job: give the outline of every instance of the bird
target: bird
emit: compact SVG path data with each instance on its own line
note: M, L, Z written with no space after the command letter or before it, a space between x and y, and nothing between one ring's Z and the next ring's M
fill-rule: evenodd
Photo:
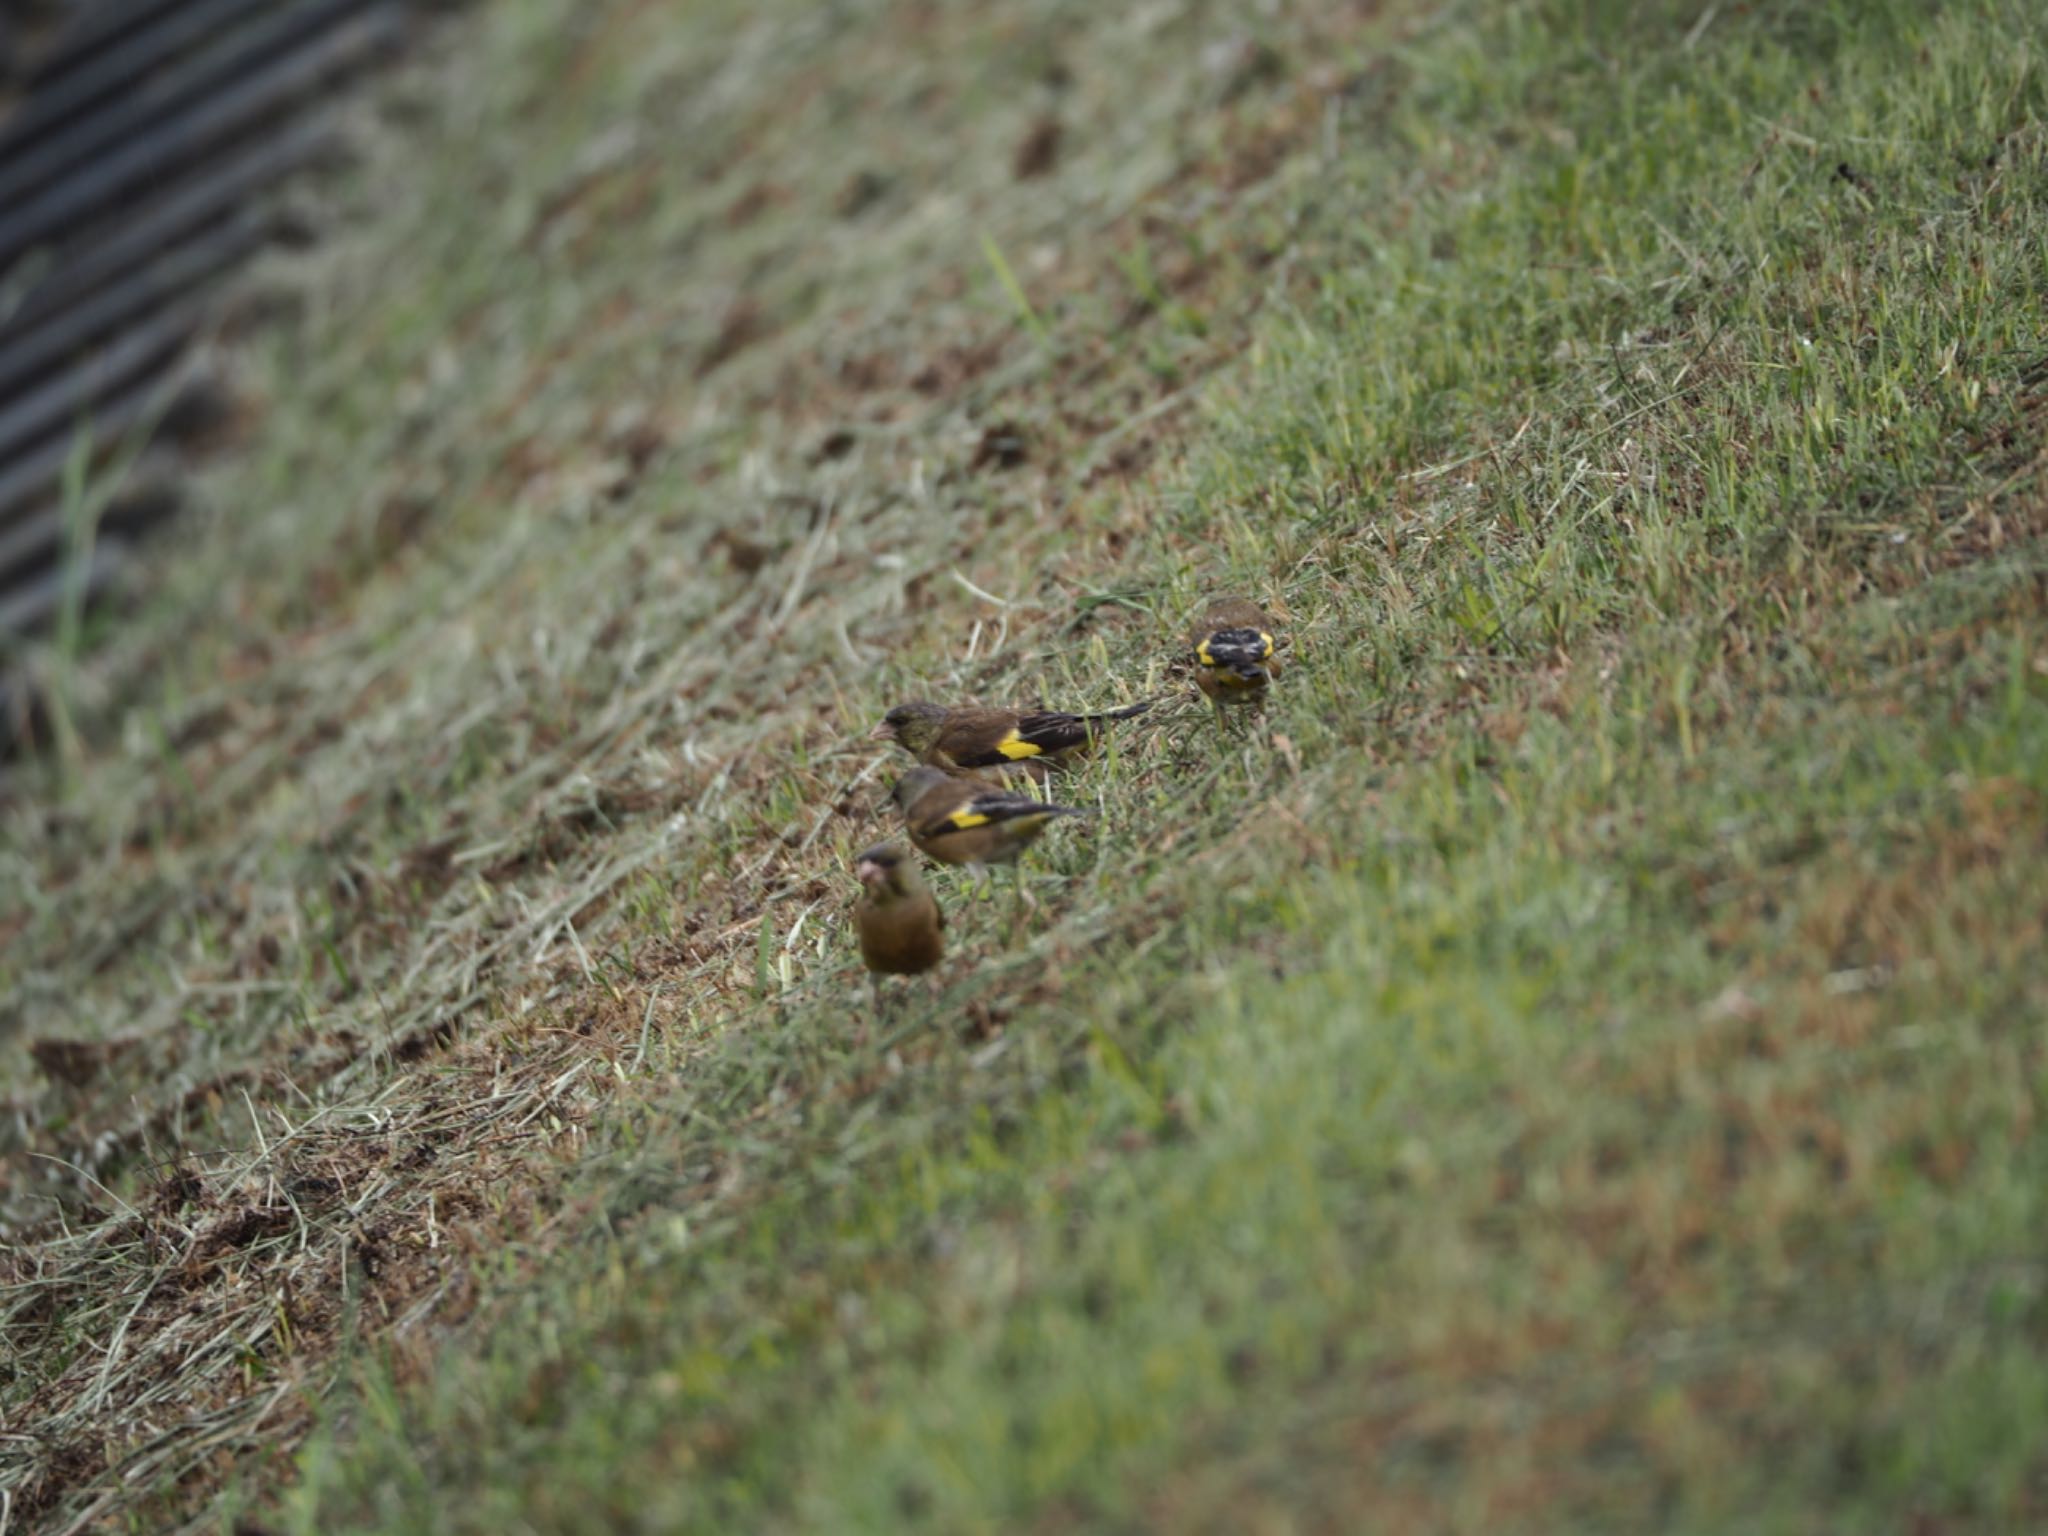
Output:
M934 968L944 956L944 916L915 863L898 844L884 843L865 850L855 860L855 873L863 890L852 911L862 956L879 1004L882 975L916 975Z
M1224 721L1226 707L1263 704L1271 682L1279 676L1280 668L1275 656L1274 623L1260 607L1244 598L1227 598L1214 601L1198 615L1188 635L1196 666L1196 684L1216 708L1219 721Z
M1105 723L1133 718L1152 708L1153 701L1145 700L1121 709L1084 714L1051 710L1024 712L994 707L970 706L950 707L926 701L913 701L893 706L870 734L872 739L894 741L920 762L934 767L976 770L1019 765L1064 764L1085 753L1096 742Z
M900 778L891 794L903 813L911 842L928 856L942 863L975 867L1013 862L1057 817L1089 815L1088 811L997 788L922 764Z
M942 863L965 866L972 872L994 864L1012 864L1058 818L1091 814L1078 808L1059 805L998 788L926 764L911 769L894 787L893 797L903 813L909 838L921 852ZM1014 905L1020 913L1024 895L1020 874L1013 883Z

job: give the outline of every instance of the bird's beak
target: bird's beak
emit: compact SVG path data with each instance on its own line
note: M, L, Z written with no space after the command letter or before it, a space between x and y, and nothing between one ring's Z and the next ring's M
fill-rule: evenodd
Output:
M880 865L872 861L862 861L856 865L856 876L864 887L872 887L882 882L885 878L885 872Z
M896 737L896 728L886 721L882 721L869 734L869 739L881 741L893 741Z

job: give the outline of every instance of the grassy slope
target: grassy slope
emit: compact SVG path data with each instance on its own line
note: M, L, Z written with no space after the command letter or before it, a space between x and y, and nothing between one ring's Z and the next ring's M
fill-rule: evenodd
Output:
M891 474L864 449L832 497L876 498L841 588L760 603L775 638L738 664L744 687L833 705L830 724L765 723L786 750L723 762L716 807L659 852L685 895L613 903L603 945L527 1006L482 1005L500 1074L577 1028L625 1081L578 1112L565 1202L527 1229L490 1229L486 1316L417 1381L416 1355L365 1349L359 1404L315 1442L279 1517L306 1529L649 1525L1317 1527L1397 1529L2024 1529L2048 1517L2044 1257L2041 813L2048 727L2038 451L2044 290L2042 27L2020 6L1473 7L1278 40L1282 73L1323 50L1350 87L1257 215L1175 206L1233 272L1100 361L1118 307L1069 271L1037 285L1019 369L979 399L1073 464L1092 439L1054 411L1142 366L1177 383L1239 332L1261 287L1289 294L1189 435L1189 457L1135 492L1054 477L1057 523L951 491L888 502ZM1103 824L1048 850L1045 933L1020 957L949 887L975 960L887 1029L855 1029L827 871L870 828L806 815L861 772L833 743L912 676L1024 693L1041 677L1153 679L1176 613L1215 585L1246 585L1285 608L1297 659L1266 740L1224 748L1192 709L1074 780ZM654 590L603 600L645 549L585 533L535 536L531 563L588 558L588 580L530 576L543 602L592 601L658 650L697 616ZM493 737L405 810L433 835L446 797L502 807L544 734ZM623 722L671 691L586 685L557 656L525 683L531 710ZM634 737L675 772L755 729L746 719ZM732 878L727 929L691 907L711 870L768 879L767 918ZM677 447L748 481L737 444L698 420ZM1149 52L1162 81L1196 77L1200 35ZM962 668L963 631L1004 626L996 671ZM943 575L955 564L1018 609L983 606ZM933 233L960 271L982 266L972 239ZM868 593L929 569L904 611ZM849 580L877 548L905 551L902 570ZM891 660L851 669L843 651L887 636ZM614 851L647 843L631 824L589 835ZM760 820L728 809L736 761ZM615 258L629 272L649 249L628 225ZM479 1083L481 1042L442 1070Z
M942 688L1015 690L1035 656L996 642L1071 596L1033 574L1066 525L1034 519L1072 475L1110 496L1157 451L1187 383L1235 351L1286 233L1269 179L1317 119L1280 57L1313 57L1306 27L1274 27L1268 53L1211 12L1124 18L1048 4L1001 24L910 3L820 16L508 4L407 85L414 131L380 139L339 199L324 265L269 279L299 310L239 353L258 424L217 476L214 522L191 527L146 606L81 667L47 657L91 750L55 761L6 805L0 1219L11 1242L0 1300L0 1484L19 1520L122 1512L160 1526L248 1460L291 1449L351 1349L418 1346L580 1231L552 1217L602 1104L638 1080L666 1082L763 993L807 975L838 989L844 855L869 837L879 757L847 730L870 706L841 692L871 670L932 675ZM1049 349L1024 325L998 271L1029 274L1041 305L1088 318ZM965 580L1017 593L1027 604L961 626ZM1174 302L1205 295L1234 323L1214 336ZM1053 114L1067 126L1058 154L1021 156ZM1112 607L1095 618L1104 635L1139 634L1141 621ZM1087 638L1074 658L1100 672L1106 641Z

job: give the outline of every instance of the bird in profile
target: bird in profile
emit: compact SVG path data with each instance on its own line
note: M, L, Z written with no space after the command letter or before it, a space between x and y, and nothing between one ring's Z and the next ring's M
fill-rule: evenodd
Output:
M1088 811L1036 799L1032 796L993 787L928 765L911 769L896 785L892 796L903 812L909 837L922 852L943 863L975 867L1014 862L1057 818L1089 815Z
M1089 815L1088 811L1038 800L1031 796L994 787L923 764L909 771L896 785L892 795L903 814L908 835L918 849L935 860L976 870L996 864L1011 864L1059 818ZM1017 907L1021 910L1023 891L1020 875L1013 887Z
M1279 676L1280 668L1275 658L1274 621L1257 605L1244 598L1224 598L1211 603L1196 618L1188 634L1195 663L1197 685L1215 707L1221 723L1230 708L1263 704L1271 683Z
M1085 714L1053 710L1022 712L1010 709L969 705L952 707L925 701L912 701L892 707L870 734L873 739L893 741L921 763L943 769L1000 769L1016 765L1063 765L1086 753L1099 740L1107 723L1136 717L1152 707L1148 700L1119 709Z
M940 963L945 949L943 914L914 861L900 846L889 842L864 850L855 861L855 873L862 890L852 912L862 956L879 1004L882 975L919 975Z

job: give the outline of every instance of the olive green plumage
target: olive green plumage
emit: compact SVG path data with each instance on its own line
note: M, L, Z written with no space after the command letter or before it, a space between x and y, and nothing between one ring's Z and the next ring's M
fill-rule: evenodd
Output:
M852 912L864 963L874 975L915 975L931 969L944 957L944 916L912 858L897 844L882 844L864 851L857 859L855 869L863 891Z
M1106 723L1135 717L1152 707L1149 700L1120 709L1085 714L1062 711L1027 711L971 705L951 707L924 701L913 701L892 707L871 734L876 739L893 740L920 763L947 769L999 769L1012 766L1062 765L1087 752L1097 742Z
M903 813L908 834L919 850L941 863L978 866L1012 862L1058 818L1090 814L1076 808L1048 803L928 766L918 766L897 783L892 796Z

